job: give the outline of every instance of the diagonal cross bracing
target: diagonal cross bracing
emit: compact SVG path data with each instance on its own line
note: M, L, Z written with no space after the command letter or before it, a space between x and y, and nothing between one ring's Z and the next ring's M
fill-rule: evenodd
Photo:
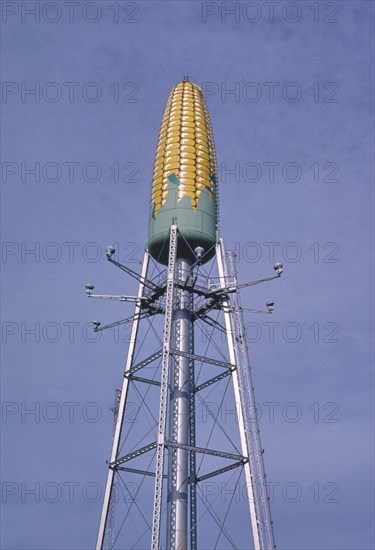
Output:
M159 350L147 358L135 365L125 372L125 376L129 377L129 376L152 363L154 361L162 356L162 350Z
M172 355L177 355L190 358L203 363L210 364L226 368L231 367L235 368L235 365L228 362L217 360L219 359L208 358L204 356L197 355L192 353L184 352L177 350L172 349L171 352Z
M248 458L244 456L227 452L210 449L199 447L195 447L188 445L184 445L172 442L165 442L166 446L174 448L180 448L186 450L190 452L194 452L211 455L234 460L239 460L243 462L247 462Z
M111 468L115 468L119 465L138 457L147 452L156 448L158 443L154 442L152 443L134 451L133 452L110 463L109 465Z
M196 482L198 483L205 480L210 478L227 472L238 467L243 466L246 461L238 461L228 466L214 471L196 478Z

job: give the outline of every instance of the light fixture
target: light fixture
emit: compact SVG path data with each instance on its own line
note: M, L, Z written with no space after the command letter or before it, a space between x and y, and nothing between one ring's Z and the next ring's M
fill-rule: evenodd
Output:
M197 262L200 262L202 258L205 251L203 247L199 246L195 248L194 251L195 254L197 259Z
M93 290L94 290L94 285L90 284L86 284L85 286L87 295L89 296L91 295Z
M101 324L99 321L93 321L94 332L97 332Z
M271 300L266 303L266 307L268 308L268 312L271 313L274 309L274 301Z
M276 263L275 263L273 267L275 271L276 271L279 276L283 273L283 264L278 262Z
M110 245L106 247L106 254L108 259L110 260L115 252L116 252L116 249L112 246Z

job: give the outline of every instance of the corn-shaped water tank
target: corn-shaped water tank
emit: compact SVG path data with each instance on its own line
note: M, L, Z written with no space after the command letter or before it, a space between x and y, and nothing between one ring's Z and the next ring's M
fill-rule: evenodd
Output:
M158 261L165 264L168 258L169 231L172 224L177 224L179 232L178 256L196 261L194 250L201 246L204 250L202 261L207 261L214 255L214 248L217 241L217 166L214 142L210 120L201 89L185 79L172 89L165 110L160 130L153 172L148 248L151 255Z

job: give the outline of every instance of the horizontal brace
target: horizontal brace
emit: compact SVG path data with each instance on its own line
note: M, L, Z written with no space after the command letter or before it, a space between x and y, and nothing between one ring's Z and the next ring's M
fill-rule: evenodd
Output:
M211 300L205 304L194 311L194 314L196 318L200 318L208 313L214 309L222 309L224 312L224 308L222 305L222 301L218 299L213 299L215 300Z
M244 466L242 465L247 462L246 460L244 461L239 461L226 467L219 469L205 475L196 478L195 482L197 483L218 475L225 473L240 466Z
M164 314L165 312L165 310L163 308L154 306L150 304L148 300L147 300L144 306L141 302L141 305L142 308L148 310L149 314L154 314L152 315L159 314Z
M208 358L204 356L200 356L192 353L184 352L174 349L172 349L170 353L174 355L190 358L199 361L203 363L210 364L221 367L226 368L235 368L235 365L231 364L231 363L211 358Z
M233 464L223 468L214 471L205 475L195 478L195 483L197 483L218 475L225 473L231 470L243 465L246 461L244 462L240 461ZM123 471L127 472L146 476L155 477L155 472L146 471L146 470L137 469L126 467L118 466L115 471ZM162 476L166 479L169 477L166 474ZM193 483L192 482L189 478L189 483Z
M160 382L153 380L141 377L134 376L130 376L130 380L139 382L146 383L152 385L159 386L160 388Z
M175 287L176 287L183 290L187 290L195 293L201 296L205 297L211 292L209 288L204 287L197 285L189 285L178 280L176 280L175 283Z
M177 288L190 291L204 297L211 292L209 288L204 287L197 285L192 285L184 283L179 280L174 280L174 284ZM152 292L145 293L145 295L150 301L154 301L164 294L167 286L165 282L161 285Z
M223 379L229 375L233 374L232 373L235 369L235 367L233 367L228 369L224 372L219 375L216 376L197 386L196 385L195 392L197 392L206 388L211 385Z
M229 285L218 289L212 290L206 296L218 296L216 297L222 296L228 293L234 293L243 288L274 280L280 277L280 274L269 277L264 278L250 282L233 285Z
M213 456L217 456L223 458L245 462L249 459L240 455L226 452L209 449L180 444L172 442L167 442L166 440L165 445L166 447L179 448L191 452L195 452L205 454L209 454Z
M213 319L211 318L206 314L203 315L199 317L196 317L196 319L200 319L204 321L209 325L219 330L225 334L227 334L227 332L225 328L219 323Z
M155 360L161 357L162 355L162 350L159 350L147 358L137 364L133 366L127 371L125 372L124 376L130 377L128 376L130 376L134 373L150 364Z
M126 472L138 474L148 476L155 477L155 473L153 472L137 469L130 468L126 467L117 467L116 470L121 471L126 471ZM166 478L169 476L165 475L162 477Z
M138 457L147 452L156 448L157 447L157 443L155 442L153 443L145 446L121 458L120 458L113 462L109 464L110 468L112 468L116 469L117 466L123 463Z
M165 292L167 286L164 282L158 289L150 292L146 292L145 295L145 296L149 302L153 302L160 298Z
M206 296L209 297L214 297L218 299L221 298L225 298L228 293L234 293L238 290L238 286L237 285L235 286L231 286L223 287L209 291Z

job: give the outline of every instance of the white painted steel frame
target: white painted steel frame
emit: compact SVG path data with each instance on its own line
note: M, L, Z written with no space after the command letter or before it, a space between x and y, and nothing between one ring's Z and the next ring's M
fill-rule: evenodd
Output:
M234 390L238 420L242 454L249 459L244 465L247 493L255 550L272 550L276 548L274 538L268 495L257 419L257 415L246 342L244 336L242 313L235 318L236 308L232 306L230 297L223 301L223 308L230 361L237 366L232 373ZM221 288L232 286L234 282L229 280L224 245L220 238L216 252ZM255 486L255 480L259 482L260 499ZM250 411L251 427L247 423L247 415ZM248 403L245 397L247 393L249 397ZM234 284L237 286L236 274Z
M129 383L129 377L126 375L132 366L138 330L141 311L141 299L145 286L144 282L146 278L149 261L149 253L145 252L142 269L142 276L137 296L139 299L136 304L135 308L130 341L125 369L123 382L118 410L117 420L114 435L110 461L110 464L116 461L119 447L122 429ZM109 467L99 527L96 546L96 550L102 550L103 548L105 534L113 483L114 479L115 471L113 467Z
M224 313L226 335L229 353L229 362L221 365L227 367L227 372L212 379L208 383L219 381L225 375L232 375L242 455L239 462L212 473L209 476L232 469L243 464L245 476L249 509L255 550L274 550L275 546L258 428L250 368L248 363L246 342L241 339L243 328L242 315L237 315L237 308L232 305L237 303L238 297L229 295L223 299L220 308ZM166 299L163 344L162 351L155 355L162 355L162 367L160 389L160 402L157 441L151 446L157 450L155 473L155 483L152 527L151 550L160 550L160 539L163 492L163 482L166 477L164 470L166 447L174 447L189 453L190 523L190 550L197 550L197 526L195 484L199 481L195 477L195 452L203 450L195 447L194 390L191 394L189 410L190 417L190 432L188 445L180 443L175 444L166 440L169 386L171 372L171 360L174 355L181 355L187 362L186 366L190 372L189 378L191 388L194 388L194 375L193 324L191 324L190 343L189 352L172 348L173 326L173 316L176 298L177 226L171 225L166 290ZM129 347L117 419L97 541L96 550L102 550L105 536L115 472L117 466L119 447L129 383L129 377L135 369L133 365L134 354L142 308L141 299L143 295L149 260L147 251L144 258L132 329L132 336ZM220 280L220 287L224 289L234 285L229 275L224 246L221 238L216 248L216 257ZM248 406L253 407L251 411L251 426L247 425ZM260 498L259 500L255 483L260 483ZM217 451L216 455L225 456L229 453Z
M167 277L166 300L164 330L161 380L160 403L157 439L156 473L155 478L154 505L153 510L151 550L159 550L160 546L160 535L163 487L165 450L165 445L168 387L171 355L170 350L172 325L175 282L175 269L177 246L177 225L172 225L170 231L169 253Z

